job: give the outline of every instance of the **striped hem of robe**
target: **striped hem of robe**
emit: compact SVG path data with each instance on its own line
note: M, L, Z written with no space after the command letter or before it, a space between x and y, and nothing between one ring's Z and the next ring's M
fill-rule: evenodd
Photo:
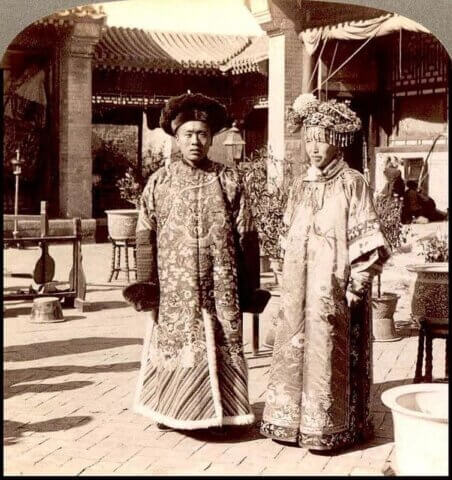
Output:
M211 316L203 309L202 313L205 327L209 376L215 416L208 418L204 418L197 420L187 420L174 418L158 412L147 406L140 399L145 379L147 363L147 354L151 342L154 325L157 319L156 312L151 312L148 321L143 347L140 370L133 405L133 411L139 414L149 417L158 423L162 423L171 428L191 430L229 425L249 425L255 423L255 417L253 413L231 416L223 416L223 408L221 398L218 376L214 337L213 322Z

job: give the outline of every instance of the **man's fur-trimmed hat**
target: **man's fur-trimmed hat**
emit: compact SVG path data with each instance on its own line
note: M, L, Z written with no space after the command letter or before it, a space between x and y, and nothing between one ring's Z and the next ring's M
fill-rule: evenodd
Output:
M194 94L190 93L180 95L170 98L161 112L160 121L160 127L168 134L174 136L178 128L184 123L188 121L203 121L209 125L212 135L216 134L226 126L228 116L225 106L216 100L199 93Z

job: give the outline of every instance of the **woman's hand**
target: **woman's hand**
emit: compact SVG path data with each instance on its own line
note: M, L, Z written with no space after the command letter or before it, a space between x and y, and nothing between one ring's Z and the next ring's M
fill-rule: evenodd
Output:
M359 277L355 277L351 278L349 285L346 291L346 297L349 307L353 304L360 302L366 295L370 289L371 283L370 276L366 275L360 275Z
M361 295L356 292L349 289L347 289L346 292L346 297L349 308L358 303L361 301L362 301L363 295Z

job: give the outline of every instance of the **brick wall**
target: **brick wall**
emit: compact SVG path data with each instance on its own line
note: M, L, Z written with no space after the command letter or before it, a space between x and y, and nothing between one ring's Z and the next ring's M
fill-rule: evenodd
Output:
M61 83L60 138L59 184L60 216L68 218L75 217L90 218L92 211L92 192L91 125L91 59L82 57L65 56L62 61L61 76Z

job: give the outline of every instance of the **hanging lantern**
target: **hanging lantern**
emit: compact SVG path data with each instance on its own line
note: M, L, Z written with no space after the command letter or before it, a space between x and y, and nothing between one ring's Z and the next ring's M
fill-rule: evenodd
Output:
M224 140L223 144L226 148L228 159L230 163L234 164L239 163L242 159L244 150L245 142L241 136L240 131L237 127L237 123L234 121L231 128L228 130L225 141Z

